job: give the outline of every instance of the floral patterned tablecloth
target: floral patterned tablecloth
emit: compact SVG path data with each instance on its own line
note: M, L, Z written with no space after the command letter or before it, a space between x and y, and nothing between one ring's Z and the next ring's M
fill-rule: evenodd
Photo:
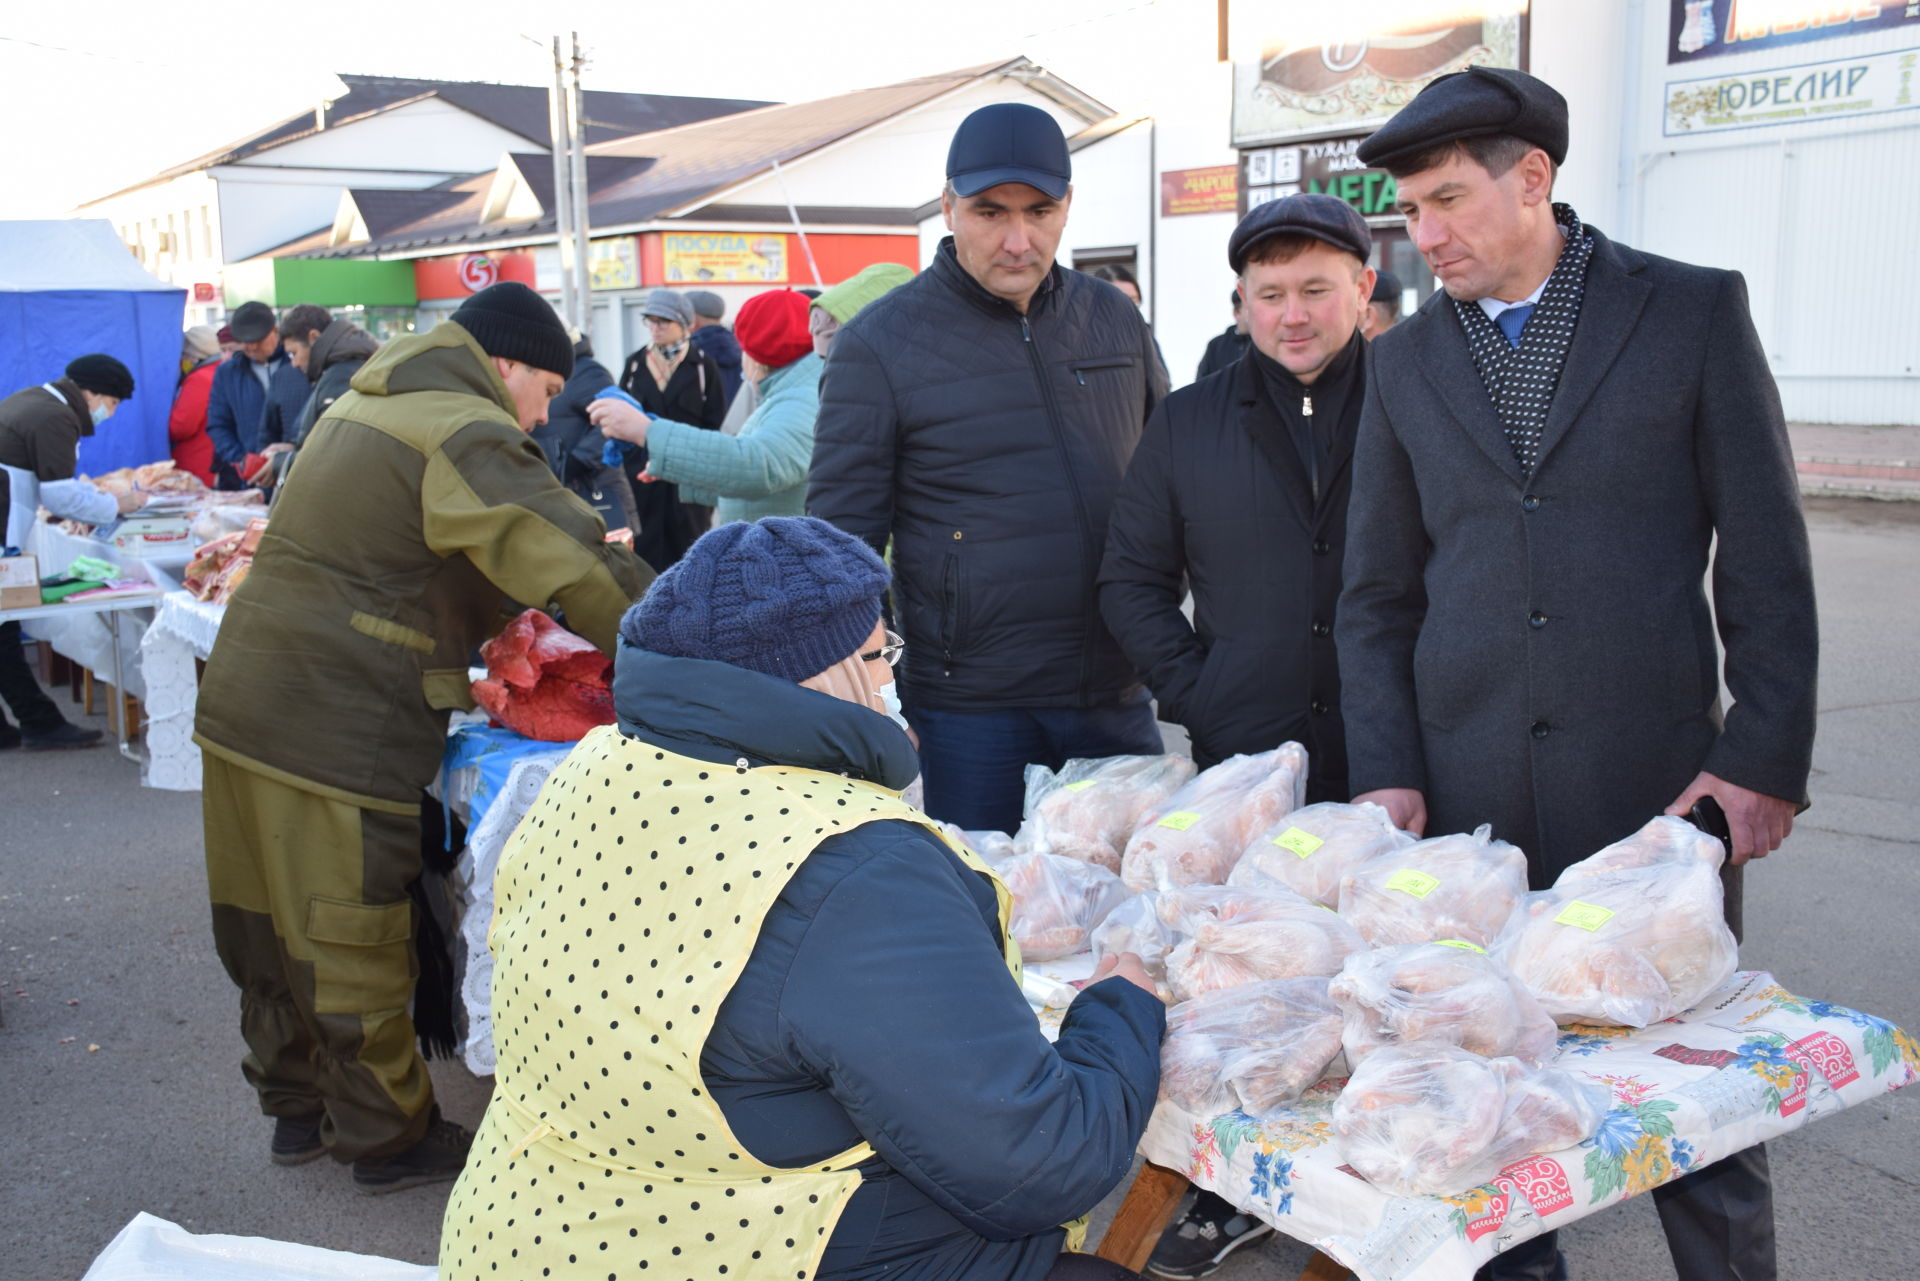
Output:
M1162 1101L1152 1118L1140 1152L1352 1268L1361 1281L1459 1281L1495 1255L1527 1238L1564 1225L1738 1151L1913 1082L1920 1073L1920 1046L1909 1033L1878 1017L1789 993L1764 972L1741 972L1694 1010L1646 1029L1576 1026L1563 1029L1557 1065L1609 1088L1614 1102L1594 1137L1576 1147L1515 1162L1491 1183L1450 1197L1395 1198L1374 1188L1344 1165L1330 1120L1341 1081L1324 1081L1289 1111L1257 1120L1239 1112L1203 1119ZM1042 1011L1042 1024L1054 1035L1060 1011Z

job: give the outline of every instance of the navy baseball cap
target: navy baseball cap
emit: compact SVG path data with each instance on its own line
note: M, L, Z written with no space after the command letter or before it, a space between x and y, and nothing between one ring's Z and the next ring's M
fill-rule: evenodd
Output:
M1071 181L1071 163L1066 139L1056 119L1038 107L1013 102L984 106L963 119L952 140L945 173L956 194L967 197L1004 183L1015 182L1026 184L1057 200L1065 198Z

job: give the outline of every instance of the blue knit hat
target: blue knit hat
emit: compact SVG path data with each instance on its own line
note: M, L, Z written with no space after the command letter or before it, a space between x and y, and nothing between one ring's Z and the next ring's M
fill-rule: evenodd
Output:
M881 617L881 599L890 578L884 562L861 540L815 517L770 517L754 522L732 522L706 533L627 611L620 633L633 646L669 656L720 661L797 683L818 675L859 650Z

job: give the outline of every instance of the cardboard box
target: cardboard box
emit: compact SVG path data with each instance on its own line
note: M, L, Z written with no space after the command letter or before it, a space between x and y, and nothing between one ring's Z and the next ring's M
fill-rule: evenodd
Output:
M116 548L136 556L179 551L191 553L194 548L189 517L184 515L142 516L136 515L124 519L113 533L112 543Z
M0 610L35 607L41 604L37 558L31 554L12 557L0 558Z

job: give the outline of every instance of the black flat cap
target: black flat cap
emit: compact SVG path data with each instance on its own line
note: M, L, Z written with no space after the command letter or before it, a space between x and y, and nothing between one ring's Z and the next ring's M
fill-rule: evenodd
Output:
M1382 269L1377 271L1374 287L1370 296L1370 302L1393 302L1396 307L1400 304L1404 288L1398 277L1389 271Z
M1435 79L1389 121L1359 145L1356 155L1367 166L1391 168L1396 159L1410 157L1439 145L1478 136L1513 135L1542 148L1557 166L1565 161L1568 139L1568 106L1562 95L1542 80L1517 70L1476 66Z
M1363 217L1346 202L1327 194L1299 193L1258 205L1242 219L1230 237L1228 247L1229 262L1235 274L1242 273L1250 249L1259 242L1278 235L1304 235L1317 239L1366 261L1372 246L1371 233Z
M275 329L277 322L273 309L263 302L251 301L243 304L234 311L228 325L236 341L243 343L259 342Z
M92 353L77 357L64 368L65 376L84 390L123 401L132 399L135 384L132 374L125 364L113 356L102 353Z

